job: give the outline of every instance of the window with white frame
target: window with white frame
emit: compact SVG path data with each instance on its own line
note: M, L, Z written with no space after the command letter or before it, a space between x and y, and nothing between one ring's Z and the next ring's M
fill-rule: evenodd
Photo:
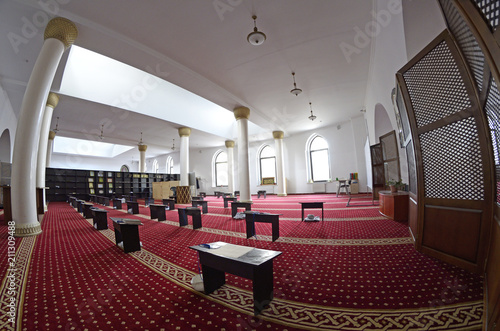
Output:
M274 150L268 145L263 145L260 150L258 154L258 163L259 169L260 183L262 184L264 178L274 178L274 183L276 183L276 158Z
M330 169L329 150L327 141L322 137L318 135L312 135L308 142L307 149L307 153L309 169L309 179L313 182L321 182L330 180L331 176L330 173Z
M228 186L228 160L227 153L221 150L215 153L213 168L214 170L215 186L218 187Z
M172 174L173 172L173 164L174 166L173 158L170 156L168 156L166 162L166 173L168 174Z
M152 169L153 173L158 173L159 167L159 165L157 159L154 159L152 165Z

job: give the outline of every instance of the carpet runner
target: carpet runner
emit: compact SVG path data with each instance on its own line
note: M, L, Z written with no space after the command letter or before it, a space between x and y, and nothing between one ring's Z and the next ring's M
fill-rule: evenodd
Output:
M91 226L92 220L86 220L67 203L51 203L42 223L43 234L36 237L16 238L19 256L15 264L19 266L17 325L18 330L89 329L155 330L160 329L240 330L251 329L289 330L302 329L351 330L451 330L480 330L483 311L482 277L420 254L414 250L407 225L380 217L377 206L345 207L347 199L333 195L310 195L279 198L274 196L254 201L251 209L284 214L280 220L280 238L272 243L270 224L256 223L257 238L245 239L245 221L232 219L221 198L207 197L209 213L202 215L203 228L194 231L191 226L179 227L177 210L167 212L167 222L160 222L149 219L149 209L141 203L140 215L129 215L126 211L103 207L108 210L108 230L97 231ZM282 255L274 261L274 299L262 315L253 316L252 283L248 280L226 273L226 285L208 296L193 289L190 281L198 272L197 254L186 247L219 240L235 244L282 251ZM125 254L114 244L114 234L109 217L123 217L140 219L144 225L139 228L143 246L141 251ZM300 221L300 201L324 201L325 221L308 223ZM16 329L8 321L6 282L8 272L4 253L0 258L3 281L1 291L2 313L0 329ZM0 251L5 252L8 244L6 226L0 226ZM318 214L318 210L307 210L306 214ZM372 200L360 198L359 202Z

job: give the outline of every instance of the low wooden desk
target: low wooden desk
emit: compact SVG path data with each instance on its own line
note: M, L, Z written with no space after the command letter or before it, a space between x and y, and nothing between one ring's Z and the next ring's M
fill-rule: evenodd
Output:
M94 216L92 211L93 205L92 203L84 203L83 206L83 214L85 218L93 218L93 216Z
M190 248L198 251L203 274L204 292L208 295L216 290L225 284L225 272L252 280L253 284L254 314L257 315L265 309L273 299L273 259L282 254L282 252L230 244L223 242L217 242L209 245L219 245L221 248L208 248L201 245L191 246Z
M103 230L108 229L107 220L107 210L99 209L94 208L92 211L93 215L93 221L94 227L98 230Z
M180 226L184 226L188 225L188 221L187 216L192 216L193 228L193 229L197 229L202 227L201 212L199 208L195 207L189 207L185 208L178 208L179 222Z
M77 208L76 201L77 200L76 197L70 196L68 198L69 203L73 208Z
M96 195L92 194L89 194L89 201L96 202Z
M136 224L127 224L127 219L121 218L111 218L114 228L116 245L119 246L120 243L122 243L124 252L127 253L141 250L141 245L139 237L138 225L142 225L140 223ZM136 221L135 219L131 221Z
M166 221L166 215L165 210L167 206L165 205L154 204L150 204L149 206L150 210L150 215L151 219L158 219L158 221Z
M301 205L302 221L304 221L304 209L320 209L320 207L322 211L322 215L321 219L323 222L324 218L324 211L323 202L300 202Z
M231 202L232 217L234 218L236 216L238 207L239 208L245 208L246 211L250 211L251 209L252 202L247 202L233 201L235 202Z
M113 207L118 210L121 210L122 208L122 199L116 198L114 199L113 200Z
M259 199L261 195L263 195L265 200L266 196L266 191L264 190L259 190L257 191L258 199Z
M190 198L192 199L190 200L195 201L203 201L204 199L204 197L200 196L195 196Z
M228 203L229 201L234 202L238 201L237 200L237 198L235 197L225 197L223 198L224 200L224 208L228 208Z
M199 196L202 197L206 197L206 192L199 192Z
M78 212L83 214L84 210L83 210L85 202L84 200L76 200L77 208L77 210Z
M247 239L253 236L256 236L255 229L255 222L272 223L272 242L276 241L279 237L279 215L275 214L263 213L255 211L245 211L246 217L245 216L246 224L246 231Z
M208 213L208 202L203 200L192 200L192 207L196 207L201 205L202 207L202 213L204 214Z
M131 210L132 212L132 214L139 214L139 206L137 201L126 201L127 207L127 211Z
M146 207L152 204L154 204L154 199L152 198L145 198L145 203Z
M165 205L169 207L169 210L174 210L175 208L175 199L162 199L163 206L164 205Z
M408 221L409 203L409 193L404 191L399 191L395 193L391 193L391 191L379 191L379 211L382 215L387 217L396 221Z

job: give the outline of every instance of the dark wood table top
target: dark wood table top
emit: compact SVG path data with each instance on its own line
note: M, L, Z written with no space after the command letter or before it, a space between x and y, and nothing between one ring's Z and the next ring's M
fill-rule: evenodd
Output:
M231 260L257 266L262 264L282 254L282 252L251 247L231 244L223 242L215 242L213 243L196 245L188 247L197 251L216 255ZM215 248L210 248L211 246Z

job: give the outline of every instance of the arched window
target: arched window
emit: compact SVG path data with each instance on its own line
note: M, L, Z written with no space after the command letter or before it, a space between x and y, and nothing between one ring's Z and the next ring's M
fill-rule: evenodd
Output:
M154 173L158 173L159 167L159 165L157 159L154 159L152 165L153 174Z
M268 145L263 145L260 150L258 154L258 159L260 182L262 185L263 178L274 178L274 183L276 183L276 159L274 150Z
M228 186L228 160L227 153L221 150L214 155L213 171L214 169L214 185L217 187Z
M173 158L170 156L168 156L166 162L166 173L168 174L172 174L173 172L173 164L174 166Z
M309 179L313 182L321 182L330 180L331 176L330 173L330 169L329 150L327 141L322 137L318 135L314 135L309 139L307 147L307 151L309 174Z
M122 165L120 169L120 172L129 172L129 167L126 165Z

